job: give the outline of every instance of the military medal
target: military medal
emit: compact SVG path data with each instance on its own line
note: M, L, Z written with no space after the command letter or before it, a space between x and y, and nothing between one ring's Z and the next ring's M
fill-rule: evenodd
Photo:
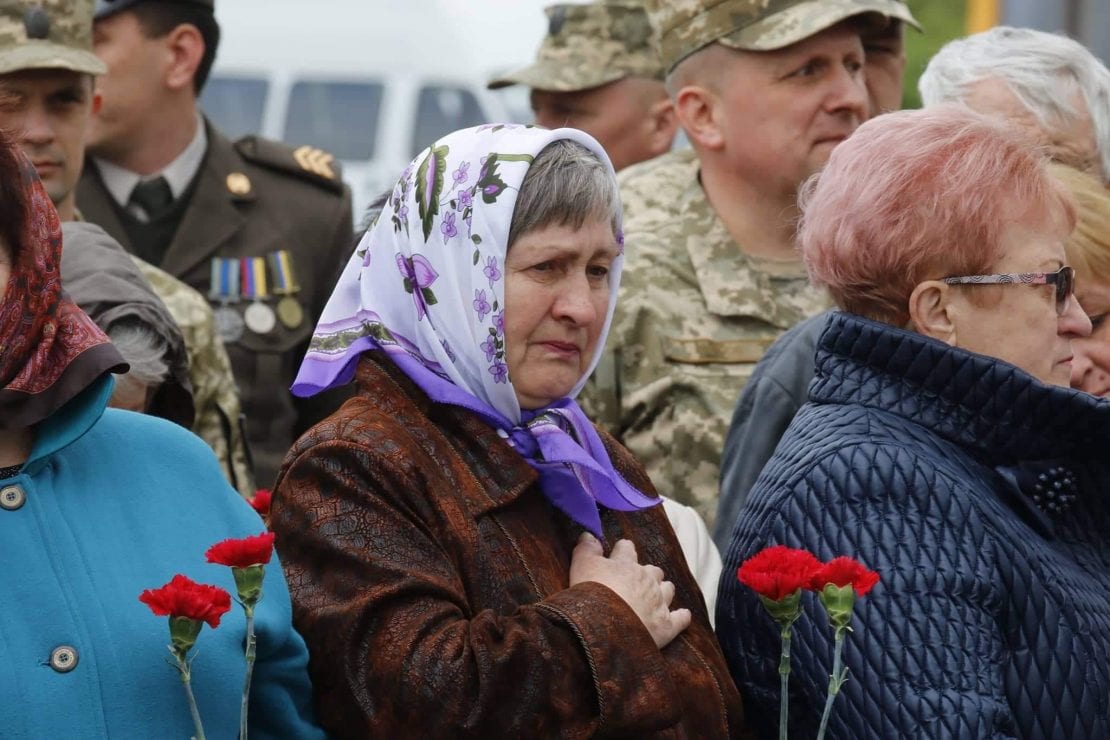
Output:
M286 249L269 253L268 258L273 276L273 292L281 297L276 306L278 318L285 327L291 330L295 330L301 326L305 318L304 311L299 301L295 298L295 294L301 290L296 282L291 255Z
M264 335L270 333L276 327L276 317L272 308L264 302L269 295L267 288L266 263L265 259L260 257L249 257L240 259L242 278L242 287L243 297L253 301L244 312L243 318L247 328L255 334Z
M244 330L244 321L237 309L228 304L238 303L240 297L238 261L233 259L213 258L211 262L211 269L209 299L220 304L214 309L215 328L223 343L236 343L242 338Z

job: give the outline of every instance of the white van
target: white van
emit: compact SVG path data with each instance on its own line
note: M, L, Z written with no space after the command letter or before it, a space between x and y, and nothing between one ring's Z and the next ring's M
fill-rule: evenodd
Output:
M297 146L307 144L329 151L342 162L344 178L352 189L355 223L357 227L367 203L390 186L413 156L437 138L456 129L487 122L520 120L521 112L511 113L505 98L485 90L487 62L475 68L475 45L466 43L449 11L436 0L223 0L216 5L222 37L213 71L200 99L203 110L230 138L256 133Z

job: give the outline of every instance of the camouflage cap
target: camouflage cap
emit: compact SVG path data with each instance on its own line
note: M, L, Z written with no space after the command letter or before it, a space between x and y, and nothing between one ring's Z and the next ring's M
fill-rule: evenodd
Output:
M92 53L92 0L0 0L0 75L27 69L63 69L92 74L103 74L107 67Z
M529 66L493 80L487 85L491 90L518 84L541 90L568 92L593 88L630 76L662 79L663 72L654 35L642 2L608 0L589 4L556 4L545 9L548 19L548 33L539 49L535 63Z
M753 51L768 51L783 48L823 31L850 17L868 13L878 13L887 18L900 20L920 28L906 4L897 0L647 0L649 15L659 35L662 60L668 72L689 55L716 41L731 48Z
M95 19L100 19L127 9L128 8L146 1L147 0L96 0L96 6L94 15ZM214 8L215 0L169 0L175 2L198 5L206 7L214 12Z

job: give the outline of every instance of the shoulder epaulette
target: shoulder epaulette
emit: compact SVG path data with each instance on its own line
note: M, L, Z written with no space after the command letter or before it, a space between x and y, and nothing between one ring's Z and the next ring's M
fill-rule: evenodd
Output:
M343 192L344 186L341 176L341 166L333 155L321 149L306 145L298 147L292 147L282 143L250 134L236 141L234 146L241 156L255 164L297 176L338 193Z

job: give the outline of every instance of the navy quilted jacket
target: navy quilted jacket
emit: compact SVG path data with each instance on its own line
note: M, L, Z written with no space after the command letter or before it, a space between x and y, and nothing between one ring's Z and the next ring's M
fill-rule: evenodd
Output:
M848 553L881 573L882 581L858 603L844 655L851 674L834 707L829 738L1110 738L1110 403L1079 392L1043 385L1015 367L876 322L838 312L819 341L811 400L796 416L757 483L733 533L719 593L716 629L752 722L762 736L775 736L778 716L778 631L753 593L734 579L738 564L768 544L808 548L822 559ZM791 737L814 738L831 667L831 631L814 595L805 593L806 612L796 624L791 689Z

